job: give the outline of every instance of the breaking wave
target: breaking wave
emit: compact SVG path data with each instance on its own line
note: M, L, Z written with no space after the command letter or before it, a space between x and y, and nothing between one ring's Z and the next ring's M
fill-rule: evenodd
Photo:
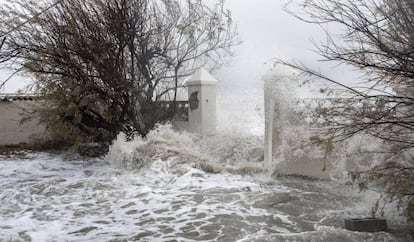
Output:
M217 173L223 172L240 173L249 173L263 171L263 142L262 137L258 136L244 136L246 137L218 135L207 137L201 137L196 135L181 131L174 130L171 124L159 125L144 138L137 136L129 141L124 133L120 133L117 138L110 147L108 154L106 158L113 166L130 170L140 169L157 160L172 162L176 164L189 164L208 172Z
M343 230L343 218L368 216L378 196L375 192L358 193L353 187L332 181L324 181L293 177L272 178L263 167L263 137L245 133L225 134L202 138L196 135L174 130L171 124L158 126L144 138L136 137L130 140L122 132L113 143L106 158L89 161L80 158L67 160L63 156L46 154L28 154L28 158L10 157L0 157L0 201L8 201L0 204L0 238L10 241L241 241L410 241L410 237L403 237L388 233L361 233ZM402 218L389 216L391 223L398 224Z

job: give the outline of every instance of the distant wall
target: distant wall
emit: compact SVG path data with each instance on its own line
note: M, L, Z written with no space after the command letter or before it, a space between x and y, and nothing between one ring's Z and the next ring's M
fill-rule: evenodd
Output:
M25 110L32 108L34 105L38 105L44 101L34 98L15 95L17 96L9 96L5 98L0 97L0 146L21 144L22 143L31 143L35 139L44 137L46 134L44 125L40 124L38 118L34 118L21 124L22 114ZM188 130L188 101L179 101L177 104L177 113L172 122L174 128L181 130ZM172 108L172 102L162 101L160 103L161 107L167 109Z
M204 135L209 134L214 134L216 127L216 86L217 80L210 75L205 69L201 68L195 72L193 76L187 80L186 84L191 87L191 93L197 93L193 102L193 108L190 113L190 105L189 101L176 101L175 104L170 101L159 101L158 105L167 112L174 111L175 115L172 120L172 126L178 130L190 131ZM4 94L0 93L0 146L32 142L34 138L41 138L46 135L45 126L39 123L39 119L34 118L21 124L22 114L23 110L29 108L34 105L42 105L41 96L32 94ZM153 112L151 107L146 111L144 106L143 112Z
M37 100L14 100L12 101L0 101L0 146L17 144L24 143L29 143L33 141L33 138L38 138L45 134L45 128L43 125L39 124L38 119L35 118L20 125L21 115L23 110L31 107L36 104Z

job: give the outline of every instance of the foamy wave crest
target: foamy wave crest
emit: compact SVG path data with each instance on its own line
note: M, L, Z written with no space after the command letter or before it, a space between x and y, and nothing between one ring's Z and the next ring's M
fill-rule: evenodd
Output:
M136 158L140 156L139 155L138 149L148 143L148 142L144 140L140 137L135 137L132 141L127 141L127 136L123 133L119 133L116 139L110 147L106 158L113 166L118 167L126 167L124 166L130 167L134 163L138 163Z
M134 169L140 169L150 162L156 160L166 160L173 157L175 158L180 157L182 161L192 159L203 159L202 154L198 152L193 141L193 137L187 133L174 131L170 123L165 125L157 125L155 129L149 132L146 138L136 136L129 141L124 133L120 133L109 149L106 159L114 166L119 168Z
M217 136L208 137L201 140L200 141L201 150L206 153L215 160L221 164L225 165L227 171L238 173L246 173L259 172L263 171L264 150L263 137L251 135L237 135L233 136L227 135L215 135Z
M171 161L175 164L187 163L208 172L219 173L219 172L248 173L262 171L263 151L263 141L262 137L256 136L244 136L246 137L220 135L212 136L203 138L186 132L175 131L170 123L165 125L159 125L144 138L138 136L128 141L125 134L120 133L109 149L106 159L115 167L128 169L129 170L140 169L152 162L158 160L167 161Z

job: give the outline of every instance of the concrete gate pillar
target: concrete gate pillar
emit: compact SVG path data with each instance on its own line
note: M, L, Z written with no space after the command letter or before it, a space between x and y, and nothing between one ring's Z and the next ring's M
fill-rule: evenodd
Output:
M186 82L188 88L189 106L189 131L191 132L198 133L204 136L209 135L215 134L216 128L216 88L217 80L209 74L209 72L202 68L195 72L193 76Z

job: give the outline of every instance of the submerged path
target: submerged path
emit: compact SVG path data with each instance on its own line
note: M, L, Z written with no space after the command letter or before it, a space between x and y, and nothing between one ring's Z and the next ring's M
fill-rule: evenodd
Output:
M0 157L0 241L397 241L394 237L387 233L356 233L343 230L342 219L348 216L365 216L371 204L366 203L367 196L353 192L351 188L332 182L287 178L274 181L264 178L223 173L213 174L204 172L188 164L177 163L173 158L167 161L157 160L140 170L130 171L115 169L105 160L97 160L86 162L80 159L66 159L61 155L37 153L27 154L23 157Z

